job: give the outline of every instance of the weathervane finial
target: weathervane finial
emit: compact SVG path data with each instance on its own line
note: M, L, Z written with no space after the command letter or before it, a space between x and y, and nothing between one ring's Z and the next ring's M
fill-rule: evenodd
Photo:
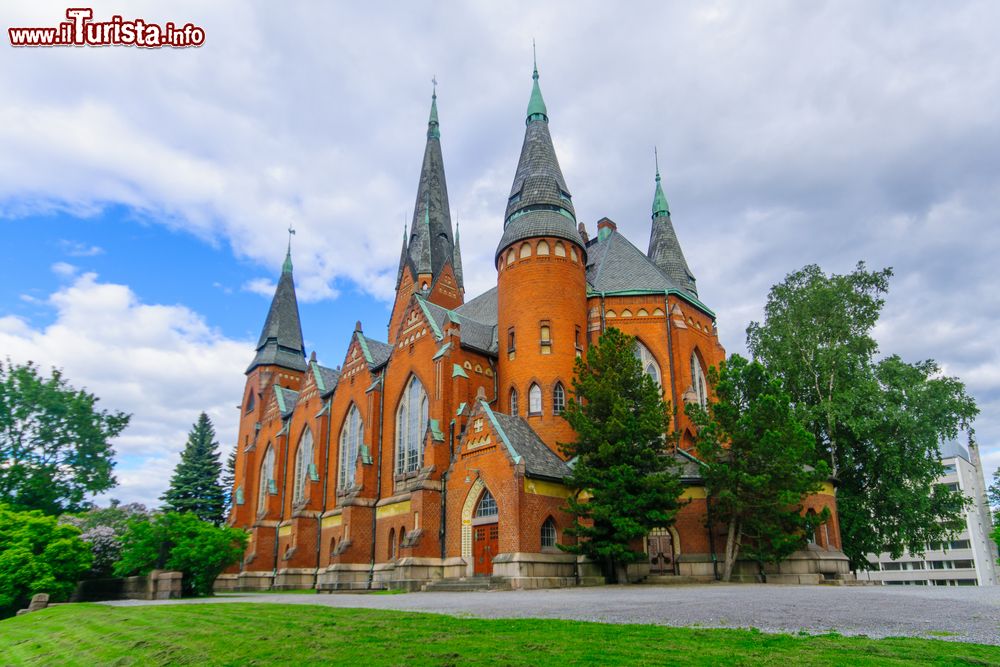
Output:
M436 79L436 75L433 75L431 81L433 86L433 90L432 97L436 98L436 87L438 83Z
M538 78L537 61L537 56L535 40L536 39L532 38L533 60L533 78L536 79Z
M656 178L658 182L660 179L660 175L658 165L658 157L657 148L654 144L654 162L655 164Z

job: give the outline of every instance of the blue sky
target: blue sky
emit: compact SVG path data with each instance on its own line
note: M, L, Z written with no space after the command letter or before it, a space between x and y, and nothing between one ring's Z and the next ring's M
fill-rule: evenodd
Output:
M199 49L70 48L0 50L0 355L64 368L70 380L97 393L105 406L133 413L133 423L118 441L118 498L153 503L165 487L189 427L203 409L213 418L225 449L235 440L236 404L287 244L287 227L294 224L293 255L306 343L327 365L339 365L356 319L368 334L383 340L404 222L412 216L433 76L437 76L443 152L453 216L459 221L469 297L495 284L492 259L523 133L523 114L531 88L531 39L537 39L541 80L556 148L579 216L591 229L606 215L639 247L646 247L653 182L652 147L656 144L676 230L705 301L718 313L721 340L730 352L743 352L745 325L760 316L769 287L808 262L842 273L861 260L896 270L877 336L882 352L913 361L932 357L965 381L984 412L975 425L990 473L1000 462L1000 303L995 286L1000 192L1000 52L994 46L1000 8L993 2L659 2L409 3L390 12L363 3L298 3L233 2L94 2L95 16L198 23L207 33ZM66 4L24 1L0 6L2 26L55 25L64 15Z

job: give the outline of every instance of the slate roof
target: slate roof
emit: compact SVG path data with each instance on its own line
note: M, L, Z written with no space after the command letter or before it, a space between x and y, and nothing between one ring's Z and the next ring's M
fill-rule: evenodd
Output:
M647 253L653 263L677 285L696 297L698 296L695 278L686 261L670 217L669 212L653 215L649 246Z
M339 382L341 371L322 366L316 362L311 364L316 380L317 386L321 396L326 396L333 392Z
M498 321L497 287L493 287L482 294L466 302L455 309L458 314L489 325L496 325Z
M612 231L610 235L602 240L597 237L588 243L587 281L594 291L607 293L620 292L647 291L662 292L671 289L678 289L677 285L672 281L644 254L625 237L616 231Z
M506 225L502 236L496 250L495 261L500 255L511 244L524 239L541 236L548 236L566 239L584 247L584 243L578 232L577 225L574 220L559 212L551 210L530 210L511 219Z
M461 308L454 310L450 310L426 300L418 296L425 310L433 320L438 332L443 331L447 321L454 321L460 325L460 340L463 345L488 354L496 354L497 346L496 323L488 324L474 319L462 313ZM493 293L495 298L495 290L491 290Z
M290 256L287 256L281 277L278 282L264 326L256 348L257 352L246 372L248 373L258 366L271 364L294 370L303 371L307 368L300 320L291 267Z
M491 421L511 453L516 462L524 462L526 476L562 481L571 474L571 469L562 459L546 446L538 435L523 418L495 412L484 401L480 401L480 405Z
M424 155L420 173L409 238L405 243L397 280L397 288L402 275L404 263L408 264L415 274L431 273L436 281L447 262L455 266L453 233L437 116L435 94L433 98Z
M298 401L299 392L276 385L274 387L275 394L282 417L286 417L293 412Z
M371 370L384 366L388 361L393 349L392 345L369 338L359 331L357 334L368 363Z
M505 214L505 221L510 219L516 211L540 204L547 204L565 209L575 218L575 210L553 146L547 119L536 117L527 121L524 139Z

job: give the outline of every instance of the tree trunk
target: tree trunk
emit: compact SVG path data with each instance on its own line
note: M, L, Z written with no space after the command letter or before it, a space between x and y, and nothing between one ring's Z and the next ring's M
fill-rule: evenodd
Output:
M738 522L734 519L729 522L727 533L727 538L724 555L724 566L722 580L724 582L729 582L731 578L732 573L739 551L739 542L741 538L741 530L738 529Z

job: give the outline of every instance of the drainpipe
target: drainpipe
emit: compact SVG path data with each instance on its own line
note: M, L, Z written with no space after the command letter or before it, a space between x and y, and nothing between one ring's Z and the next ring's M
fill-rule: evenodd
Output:
M454 462L455 446L454 435L455 437L455 419L452 419L449 424L449 467L445 471L442 477L441 508L441 523L439 531L440 551L442 562L446 557L446 538L447 516L447 482L450 476L451 468Z
M377 456L376 505L372 507L371 530L371 561L367 585L368 590L373 589L373 583L376 554L377 503L381 496L382 474L383 462L382 458L384 434L384 387L385 370L383 369L379 377L379 432Z
M281 524L283 521L285 510L284 502L285 492L285 488L287 484L289 439L290 439L290 429L291 415L285 423L283 466L283 477L280 495L280 509L278 521L275 527L274 554L274 567L273 572L275 579L277 576L279 533ZM272 583L272 589L274 584Z
M326 413L326 435L322 491L322 505L320 513L317 519L316 571L314 578L314 583L313 588L316 589L318 585L318 576L320 565L322 537L322 519L327 507L327 496L329 473L329 455L331 439L332 419L332 395L327 401L324 409Z
M497 403L499 397L498 374L493 358L488 358L488 361L493 372L494 398L490 401L488 401L488 404L492 405ZM452 449L452 455L454 452ZM454 420L451 421L454 423Z
M669 293L665 291L664 296L665 309L667 328L668 356L668 360L671 378L671 397L674 416L674 424L675 432L680 436L679 419L679 407L677 398L676 377L675 371L674 352L672 342L672 322L669 301Z

